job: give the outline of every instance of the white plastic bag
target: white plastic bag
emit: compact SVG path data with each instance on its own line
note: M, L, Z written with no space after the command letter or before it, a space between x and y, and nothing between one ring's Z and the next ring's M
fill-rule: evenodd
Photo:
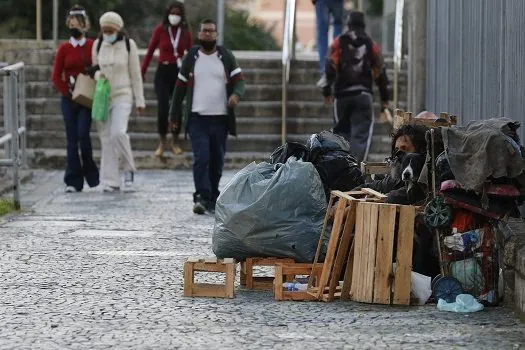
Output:
M417 305L423 305L427 302L430 297L432 293L431 286L431 277L420 274L412 271L411 274L411 293L413 297L417 300Z
M462 313L476 312L484 309L484 306L477 301L472 295L468 294L461 294L456 297L456 301L452 303L447 303L444 299L439 299L437 306L438 309L442 311L448 311Z

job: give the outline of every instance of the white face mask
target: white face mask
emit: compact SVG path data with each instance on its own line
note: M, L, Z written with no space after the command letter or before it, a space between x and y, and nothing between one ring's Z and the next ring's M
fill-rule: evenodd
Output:
M103 34L103 40L108 43L111 44L113 44L117 39L117 34L115 33L111 34Z
M177 15L170 14L168 17L168 19L171 25L178 25L181 21L181 16Z

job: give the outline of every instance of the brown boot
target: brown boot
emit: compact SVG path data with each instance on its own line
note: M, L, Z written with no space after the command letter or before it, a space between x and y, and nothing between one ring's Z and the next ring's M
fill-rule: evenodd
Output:
M171 149L174 155L179 155L183 153L183 151L181 147L177 145L176 139L172 139L171 144Z
M166 147L166 139L165 135L163 138L161 135L161 139L158 147L155 152L155 156L158 157L162 157L165 151Z

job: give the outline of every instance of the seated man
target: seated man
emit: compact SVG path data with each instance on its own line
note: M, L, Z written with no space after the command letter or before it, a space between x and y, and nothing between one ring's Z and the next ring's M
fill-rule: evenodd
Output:
M420 125L402 125L392 136L391 158L395 158L399 152L410 153L417 153L423 155L425 154L427 145L425 135L428 128ZM387 194L394 190L400 189L405 186L405 182L404 182L401 174L403 170L400 163L398 162L393 165L391 173L380 179L361 185L356 189L367 187L382 193Z

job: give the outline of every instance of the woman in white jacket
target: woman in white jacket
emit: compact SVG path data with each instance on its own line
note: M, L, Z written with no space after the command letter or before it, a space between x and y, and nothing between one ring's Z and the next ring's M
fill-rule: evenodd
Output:
M99 122L98 127L101 143L102 152L100 172L100 181L103 191L108 192L119 191L121 182L119 168L119 160L123 162L125 173L125 184L130 186L133 182L136 170L127 129L130 115L132 111L134 96L137 113L143 112L145 105L143 86L138 51L135 42L124 35L122 31L124 23L120 15L114 12L107 12L100 17L100 24L102 35L93 43L92 60L96 70L95 79L102 77L108 79L111 88L109 114L108 119L104 122Z

